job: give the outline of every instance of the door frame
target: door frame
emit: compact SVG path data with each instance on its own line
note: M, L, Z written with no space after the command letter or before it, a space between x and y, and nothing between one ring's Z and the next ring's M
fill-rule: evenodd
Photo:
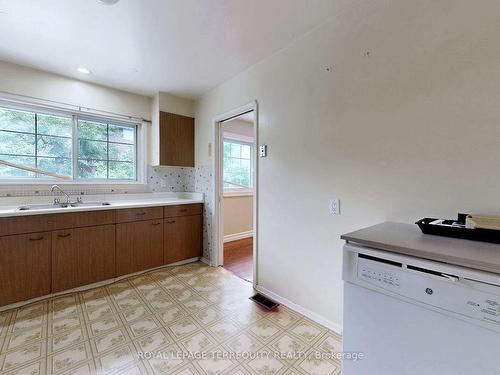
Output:
M230 119L251 111L254 113L254 145L253 149L254 161L253 180L254 184L253 207L253 286L256 287L258 283L258 269L257 265L258 251L258 172L259 165L258 150L258 102L255 100L251 102L217 116L213 119L213 145L214 155L213 172L214 210L214 251L212 265L219 266L223 266L223 219L222 215L223 211L223 176L222 172L223 162L221 149L223 138L221 123Z

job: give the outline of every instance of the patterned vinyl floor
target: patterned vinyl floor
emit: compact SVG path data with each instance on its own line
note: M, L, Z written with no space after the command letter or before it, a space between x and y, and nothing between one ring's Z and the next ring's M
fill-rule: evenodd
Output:
M323 354L340 350L340 339L336 334L283 306L274 312L263 311L247 298L252 294L252 286L224 269L208 267L200 262L187 265L165 268L85 292L68 294L17 309L0 313L0 374L7 374L224 374L340 374L340 363Z

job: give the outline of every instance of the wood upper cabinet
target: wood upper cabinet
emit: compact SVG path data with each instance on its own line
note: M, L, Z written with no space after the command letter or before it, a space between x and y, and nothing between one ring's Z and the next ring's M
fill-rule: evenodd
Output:
M117 245L116 250L116 263L117 275L124 275L160 266L163 264L163 219L150 220L116 224Z
M57 292L108 279L115 277L115 225L104 225L98 226L52 231L52 293Z
M202 214L197 215L181 216L164 219L164 263L167 264L173 263L179 261L202 256Z
M194 118L179 115L165 112L160 112L159 146L160 152L160 165L178 166L189 167L194 167Z
M9 304L49 294L51 289L50 264L50 258L51 236L50 232L37 233L0 237L0 306Z

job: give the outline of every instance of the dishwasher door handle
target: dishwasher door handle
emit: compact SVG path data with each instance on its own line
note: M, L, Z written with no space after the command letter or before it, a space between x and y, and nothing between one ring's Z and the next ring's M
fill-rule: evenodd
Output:
M457 282L459 281L459 277L455 276L442 273L441 274L442 276L453 282Z

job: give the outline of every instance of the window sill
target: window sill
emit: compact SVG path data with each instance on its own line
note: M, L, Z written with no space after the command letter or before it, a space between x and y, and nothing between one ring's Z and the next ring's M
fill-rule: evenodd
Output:
M229 197L227 198L234 197L253 196L254 194L253 190L249 189L244 189L238 190L234 189L236 190L224 190L223 193L223 197Z
M28 181L20 179L0 179L0 186L5 185L3 186L18 185L29 186L52 185L56 184L61 186L66 185L107 185L105 186L114 185L140 185L147 186L148 184L142 181L117 181L119 180L111 181L97 181L81 180L77 181L53 179L54 180L44 180L36 181L30 180Z

